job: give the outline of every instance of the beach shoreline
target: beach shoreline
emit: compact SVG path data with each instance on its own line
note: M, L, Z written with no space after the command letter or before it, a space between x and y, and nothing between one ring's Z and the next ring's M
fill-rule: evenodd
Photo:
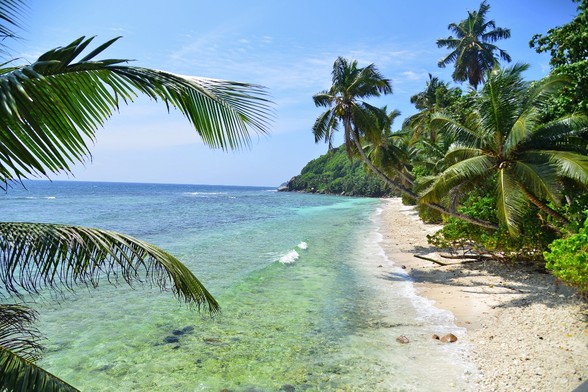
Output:
M572 391L578 388L588 388L588 306L568 289L558 284L552 276L532 267L510 266L491 261L469 263L465 264L441 258L439 250L428 244L426 236L439 230L442 226L424 224L413 207L403 205L400 198L382 199L380 233L382 237L381 246L389 260L397 267L404 269L414 282L416 293L432 301L437 308L449 311L454 315L456 326L465 328L466 332L456 344L470 344L468 358L479 371L465 376L478 391ZM415 255L452 264L443 266Z

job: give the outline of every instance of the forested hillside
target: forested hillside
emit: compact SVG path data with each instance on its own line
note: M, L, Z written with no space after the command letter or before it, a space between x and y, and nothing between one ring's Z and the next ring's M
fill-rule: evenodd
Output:
M345 148L335 148L320 157L309 162L302 170L300 175L294 177L288 184L288 190L358 196L380 197L391 194L390 188L386 186L382 180L375 176L370 176L367 171L364 164L359 160L350 161L346 154Z

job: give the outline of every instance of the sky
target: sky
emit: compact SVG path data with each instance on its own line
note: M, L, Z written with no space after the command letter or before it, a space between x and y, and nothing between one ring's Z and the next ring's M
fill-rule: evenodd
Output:
M362 0L213 0L105 0L95 1L63 0L29 0L29 11L22 18L21 40L11 46L15 56L30 62L47 50L67 44L81 36L94 36L97 44L118 36L124 37L105 52L103 57L132 59L134 65L160 69L181 74L215 78L258 84L266 87L273 103L274 118L268 135L254 135L250 148L234 152L212 150L203 144L186 119L174 109L169 114L164 105L142 98L122 108L98 131L96 140L91 147L92 158L84 164L77 164L70 175L51 175L54 180L106 181L227 185L277 186L298 174L307 162L325 153L328 145L315 143L311 130L315 119L325 109L315 107L311 96L330 87L333 63L338 56L358 61L359 66L374 64L384 76L392 81L393 94L368 102L377 105L400 110L402 114L395 122L393 130L400 129L403 119L417 112L409 98L424 89L429 73L447 82L451 81L452 68L440 69L436 62L449 52L436 46L436 40L450 35L447 24L465 19L468 11L478 10L480 2L469 0ZM568 22L576 15L576 4L570 0L490 0L489 16L498 26L511 29L511 38L497 42L497 46L507 51L515 62L529 63L532 68L524 74L528 80L537 80L549 74L549 55L537 53L527 45L533 35ZM340 144L344 141L339 134L334 143ZM467 85L451 84L466 89Z

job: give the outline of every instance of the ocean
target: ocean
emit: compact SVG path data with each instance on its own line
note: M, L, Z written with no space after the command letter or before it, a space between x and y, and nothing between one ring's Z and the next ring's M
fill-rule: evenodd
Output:
M220 186L83 182L73 181L25 181L26 190L16 185L0 196L1 220L73 224L119 231L153 243L178 257L189 267L221 304L222 313L214 318L184 306L170 293L139 285L101 283L97 290L83 287L58 297L45 295L33 303L40 316L38 326L45 337L46 351L39 365L84 391L459 391L467 388L462 376L469 371L466 346L431 344L431 333L456 330L451 314L435 308L429 301L416 295L409 279L398 266L395 280L385 282L366 271L365 263L393 265L382 250L381 201L376 199L278 192L273 188ZM394 339L404 333L416 338L405 346Z

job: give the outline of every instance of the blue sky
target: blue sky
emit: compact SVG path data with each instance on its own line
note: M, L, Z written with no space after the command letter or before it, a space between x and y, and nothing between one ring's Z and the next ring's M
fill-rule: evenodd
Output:
M429 73L449 82L452 69L437 68L437 62L447 51L436 47L435 40L449 36L447 24L465 19L468 10L477 10L480 2L468 0L416 0L410 1L388 0L340 1L324 0L217 0L211 1L191 0L116 0L87 1L71 0L31 0L29 13L23 19L23 40L12 46L16 56L32 60L48 49L64 45L81 36L96 36L99 43L120 35L124 37L106 52L105 57L135 59L134 64L177 73L247 82L266 86L274 103L276 117L269 136L254 136L251 149L235 152L214 151L204 146L186 120L177 112L168 113L163 105L144 99L122 109L98 132L91 162L74 167L74 177L61 175L51 178L105 181L276 186L298 174L307 162L326 152L327 145L315 143L310 129L322 109L313 107L312 95L330 86L332 65L337 56L358 60L360 67L374 63L384 76L392 80L394 93L371 103L402 111L393 128L398 129L404 118L416 112L409 99L424 88ZM549 73L548 56L535 53L527 44L532 36L568 22L576 15L576 4L569 0L490 0L489 16L498 26L511 29L511 38L497 43L517 62L529 63L532 67L525 76L530 80L539 79Z

